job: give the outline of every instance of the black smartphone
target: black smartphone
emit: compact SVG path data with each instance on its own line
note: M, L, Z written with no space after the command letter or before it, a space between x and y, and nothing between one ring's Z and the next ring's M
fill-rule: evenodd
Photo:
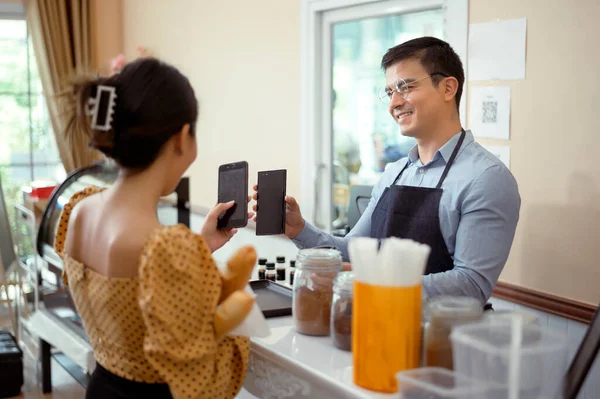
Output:
M258 173L258 191L257 208L256 235L276 235L285 233L285 215L286 205L285 203L287 170L273 170L271 171L262 171Z
M232 200L235 201L234 206L219 216L218 225L218 229L228 229L247 226L248 217L248 163L244 161L232 163L219 166L218 181L218 203L225 203Z

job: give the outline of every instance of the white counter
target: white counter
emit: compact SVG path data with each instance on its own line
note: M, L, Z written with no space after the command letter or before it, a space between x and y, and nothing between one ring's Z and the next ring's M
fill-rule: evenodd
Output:
M315 337L303 335L294 330L292 316L267 319L272 335L263 339L252 339L250 363L243 390L239 398L255 397L268 399L299 398L331 399L336 398L398 398L397 394L381 394L360 388L353 383L352 368L352 353L337 349L334 345L331 337ZM226 245L214 254L214 258L221 263L226 261L238 247L248 244L254 245L260 257L265 257L274 262L276 256L286 256L286 266L291 259L295 259L298 251L290 240L282 236L257 237L253 229L248 227L239 230L237 235ZM192 214L191 225L193 231L200 231L204 217ZM289 286L289 267L286 267L286 279L277 283ZM255 269L251 279L257 279L257 269Z
M252 339L250 363L244 386L245 390L257 397L269 399L284 398L398 398L398 394L382 394L357 387L352 380L352 353L335 348L331 337L316 337L303 335L295 331L292 316L267 319L272 334L266 338L258 338Z

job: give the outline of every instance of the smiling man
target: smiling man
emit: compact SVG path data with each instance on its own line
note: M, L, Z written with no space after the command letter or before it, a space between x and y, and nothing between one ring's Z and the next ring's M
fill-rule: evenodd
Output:
M417 143L408 156L389 166L373 189L369 205L352 231L344 238L334 237L315 228L302 218L299 207L294 198L286 197L287 209L286 235L300 248L334 244L342 251L344 258L348 259L347 242L357 236L408 238L430 245L431 253L422 283L427 296L446 295L469 296L479 299L482 305L488 300L510 252L520 211L520 198L516 181L506 166L496 157L474 141L472 133L463 129L459 117L459 106L463 89L464 73L461 60L448 43L433 37L423 37L403 43L388 50L381 61L387 82L379 97L389 106L389 112L396 122L402 135L416 138Z

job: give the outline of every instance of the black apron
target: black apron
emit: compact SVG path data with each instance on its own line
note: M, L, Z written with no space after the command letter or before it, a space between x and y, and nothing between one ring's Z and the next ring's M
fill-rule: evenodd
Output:
M395 185L408 165L408 161L392 183L391 187L386 187L373 212L371 220L371 237L380 239L391 237L410 239L429 246L431 250L425 274L445 272L454 268L454 262L450 255L440 228L439 211L440 202L443 191L441 187L453 163L464 140L466 134L463 128L460 137L435 188Z

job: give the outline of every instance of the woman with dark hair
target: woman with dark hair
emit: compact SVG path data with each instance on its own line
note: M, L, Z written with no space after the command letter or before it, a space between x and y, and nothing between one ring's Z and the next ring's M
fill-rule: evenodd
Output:
M254 299L243 290L254 265L256 254L252 247L241 248L230 261L240 273L237 286L220 274L211 255L228 241L237 230L217 230L217 217L234 203L218 204L208 213L199 236L183 225L163 226L158 221L157 208L160 197L173 193L183 174L197 156L195 128L198 113L197 100L188 79L175 68L156 59L144 58L126 65L121 72L110 77L79 81L74 87L75 111L68 129L69 134L88 134L90 145L114 160L120 167L119 177L109 189L89 187L75 195L63 209L55 246L64 261L63 279L69 287L94 351L97 364L86 393L86 398L234 398L242 386L249 356L248 338L226 336L248 315Z

